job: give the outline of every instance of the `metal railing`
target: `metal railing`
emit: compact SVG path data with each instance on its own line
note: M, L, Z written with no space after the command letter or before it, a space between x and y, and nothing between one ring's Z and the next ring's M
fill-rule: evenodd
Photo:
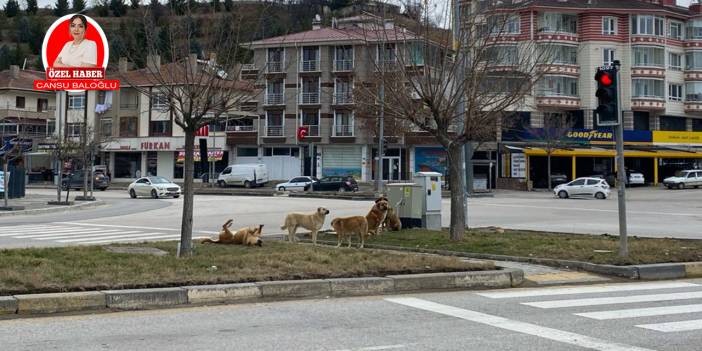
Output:
M272 62L267 62L266 66L267 68L267 72L270 73L282 73L283 71L283 63L281 62L270 61Z
M227 132L254 132L257 130L256 125L228 125L226 129Z
M302 60L300 70L303 72L313 72L318 71L319 64L319 60Z
M55 107L50 106L48 109L40 111L29 109L5 108L0 108L0 118L12 117L23 118L42 118L46 119L49 118L53 118L55 113Z
M334 128L334 136L341 136L350 137L354 135L354 126L352 125L335 125Z
M130 102L124 103L120 102L120 109L137 109L138 105L137 103L128 103Z
M275 93L270 93L266 95L265 104L266 105L279 105L284 104L283 94L281 93L273 94Z
M344 92L346 93L335 93L333 97L333 104L337 105L346 104L353 104L353 97L352 93L348 92Z
M284 126L268 126L266 129L266 136L273 137L279 137L284 136Z
M320 126L318 125L303 125L303 127L307 127L308 128L308 132L307 136L313 137L317 137L320 136Z
M308 93L310 92L306 93L302 93L300 99L300 104L319 104L319 93L317 92Z
M256 70L255 64L243 64L242 67L242 71L251 71Z
M335 64L334 69L336 71L351 71L353 68L353 60L335 60Z

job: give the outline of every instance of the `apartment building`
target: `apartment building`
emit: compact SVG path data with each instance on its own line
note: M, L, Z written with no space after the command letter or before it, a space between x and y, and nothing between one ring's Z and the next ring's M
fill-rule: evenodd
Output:
M519 1L502 1L500 7L510 9L509 35L513 36L513 42L500 46L500 50L515 50L515 46L524 42L535 43L554 50L555 54L546 74L537 84L527 108L516 113L511 119L522 121L511 125L528 126L532 129L547 128L555 121L567 119L572 130L562 138L571 144L567 150L557 150L553 163L554 173L562 173L571 178L614 171L612 130L597 125L594 111L597 107L595 74L597 67L610 65L615 59L621 61L621 79L619 83L625 133L627 167L644 172L647 182L654 184L681 168L699 167L702 162L702 5L695 2L688 7L677 6L675 0L547 0ZM524 130L509 130L503 127L499 176L506 187L509 183L546 182L545 150L539 147L538 137L531 139ZM484 7L496 4L485 0L476 4Z

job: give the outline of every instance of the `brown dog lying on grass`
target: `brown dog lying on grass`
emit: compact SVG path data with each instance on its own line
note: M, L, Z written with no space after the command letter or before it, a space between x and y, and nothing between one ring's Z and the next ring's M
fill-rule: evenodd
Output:
M369 234L373 235L377 235L379 228L385 220L389 206L387 201L385 197L381 197L376 200L374 205L366 216L368 226Z
M233 233L228 229L232 226L233 219L229 219L222 227L217 240L213 240L208 238L202 240L202 243L230 244L251 246L255 245L258 246L262 246L262 242L261 237L263 225L262 224L257 227L247 227L241 228L234 233Z
M368 223L365 216L353 216L351 217L346 217L336 218L332 220L331 224L337 235L337 247L340 247L344 238L348 239L348 247L351 247L352 236L356 233L359 237L359 249L364 247L365 240L368 236Z

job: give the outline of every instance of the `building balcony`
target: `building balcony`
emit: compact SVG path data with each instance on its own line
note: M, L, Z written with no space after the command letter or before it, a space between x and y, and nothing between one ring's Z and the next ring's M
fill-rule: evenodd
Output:
M313 105L320 104L320 99L319 92L308 92L306 93L301 93L300 98L299 104L304 105Z
M266 136L269 137L284 137L284 126L267 126L266 129Z
M381 60L376 62L376 71L388 72L392 72L397 70L398 69L398 65L396 60Z
M635 65L632 67L631 76L634 77L660 78L664 78L666 71L664 67L644 66L637 66Z
M231 125L227 126L226 131L228 133L244 133L254 132L258 131L256 125Z
M333 97L333 104L336 105L344 105L353 104L354 102L352 93L335 93Z
M138 109L138 103L132 103L128 102L124 103L120 102L119 108L122 110L134 110Z
M692 112L702 112L702 99L696 99L696 101L690 100L686 100L684 103L684 110L689 113Z
M245 72L257 71L257 68L255 66L255 64L243 64L241 69L244 73Z
M688 70L686 69L684 73L684 78L685 80L696 81L702 80L702 69L696 70L698 69L692 70L694 69Z
M537 33L535 37L536 41L555 42L561 42L578 43L579 38L577 34L573 33L556 31L542 31Z
M265 95L265 98L264 105L270 106L275 105L283 105L284 103L284 94L280 93L274 94L275 93L270 93Z
M345 72L352 71L354 67L353 66L353 60L335 60L334 67L334 72Z
M664 36L646 35L631 35L631 43L634 44L661 44L665 45L666 40Z
M283 64L282 62L278 62L272 61L274 62L267 62L266 65L266 73L284 73L283 68Z
M333 136L336 137L353 137L354 135L354 126L352 125L335 125L333 129Z
M320 126L318 125L302 125L302 127L306 127L308 128L308 132L307 136L310 137L320 137Z
M50 119L55 117L55 107L50 106L45 110L38 111L31 109L22 109L6 107L7 108L0 108L0 119L10 117L24 118L41 119Z
M539 69L545 74L553 74L575 76L580 76L580 66L576 64L554 62L547 64L540 64Z
M665 100L663 97L651 96L636 96L631 98L631 110L660 111L665 110Z
M303 60L300 65L300 71L303 72L318 72L319 70L319 61L317 60Z
M553 95L551 96L540 96L536 97L536 105L540 107L548 107L570 109L579 109L581 105L580 97L575 96Z

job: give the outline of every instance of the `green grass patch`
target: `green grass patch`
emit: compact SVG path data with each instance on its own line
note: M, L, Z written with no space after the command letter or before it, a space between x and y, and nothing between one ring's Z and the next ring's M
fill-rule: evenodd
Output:
M625 259L618 257L619 236L606 235L592 235L553 233L515 230L504 230L504 234L492 229L481 228L466 231L461 241L450 241L448 231L433 231L414 229L386 233L370 238L367 243L374 244L475 253L544 258L572 260L603 264L621 265L702 261L702 240L689 240L681 239L629 237L629 257ZM324 240L335 240L335 235L325 235Z
M457 258L386 252L366 249L340 249L321 246L301 245L292 245L282 242L266 242L262 248L220 245L197 245L194 256L186 258L175 258L176 242L159 242L155 243L111 246L133 246L158 248L168 252L166 256L115 253L107 251L101 246L90 246L51 248L11 249L0 251L0 295L32 293L177 286L281 280L376 276L400 274L495 269L490 262L464 262Z

